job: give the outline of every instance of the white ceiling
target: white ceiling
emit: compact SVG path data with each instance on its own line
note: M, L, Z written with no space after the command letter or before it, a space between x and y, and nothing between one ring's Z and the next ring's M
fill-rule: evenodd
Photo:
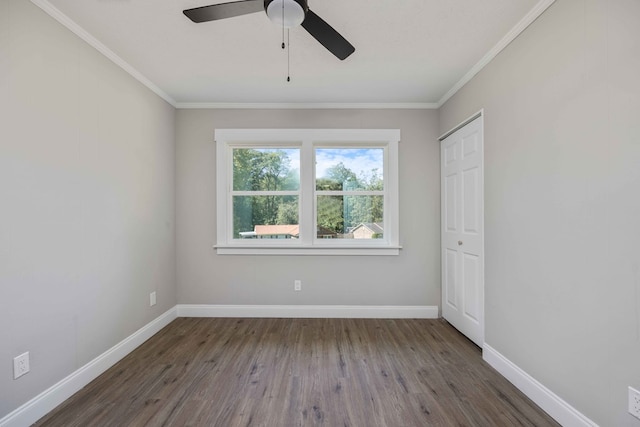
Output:
M290 30L291 82L287 82L287 54L281 49L282 29L271 23L264 12L196 25L183 15L182 10L227 1L221 0L31 0L100 49L174 105L260 103L338 104L342 103L439 105L549 5L553 0L310 0L309 7L331 25L356 47L355 53L343 61L337 59L300 27Z

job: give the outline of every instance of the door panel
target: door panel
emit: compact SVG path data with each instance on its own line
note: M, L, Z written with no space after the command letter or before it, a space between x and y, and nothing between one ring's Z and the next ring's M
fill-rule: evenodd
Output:
M472 134L462 138L463 150L464 157L465 159L474 154L478 153L478 134Z
M446 303L450 305L455 308L457 308L456 297L456 286L457 264L457 255L456 251L451 250L447 250L445 257L445 283Z
M442 314L446 320L477 344L482 347L484 340L484 266L483 219L484 208L483 199L483 137L482 116L455 132L441 142L442 220L442 275L443 279Z
M456 205L457 203L457 175L453 175L446 177L445 192L444 196L445 200L447 215L444 217L446 221L446 228L448 232L453 232L457 231L457 220L456 215L458 210Z
M457 159L456 154L455 147L451 146L452 147L447 147L445 150L445 164L449 164L456 161Z
M473 254L463 253L464 261L464 291L465 299L464 314L469 318L478 323L479 316L478 297L478 289L479 257Z
M463 229L465 233L478 233L478 175L478 168L475 168L463 171L463 192L464 198L463 203L464 207L463 212Z

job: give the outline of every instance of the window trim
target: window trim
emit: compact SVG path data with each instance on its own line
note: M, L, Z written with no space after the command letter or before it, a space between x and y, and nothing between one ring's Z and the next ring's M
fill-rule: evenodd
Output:
M216 160L217 242L214 247L218 254L279 255L398 255L401 248L399 244L398 149L400 129L216 129L214 137L216 144ZM383 239L353 239L334 241L330 239L318 239L315 232L310 232L316 223L315 148L347 148L351 146L361 148L384 148L384 215L385 231ZM252 239L242 240L233 238L232 167L232 149L240 147L270 147L278 148L300 148L300 166L299 211L300 239ZM369 192L359 192L363 196Z

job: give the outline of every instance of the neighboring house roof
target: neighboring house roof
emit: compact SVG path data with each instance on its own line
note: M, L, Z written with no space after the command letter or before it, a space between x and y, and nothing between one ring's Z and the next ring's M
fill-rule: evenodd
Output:
M284 235L299 236L299 225L295 224L295 225L288 224L290 225L254 225L254 231L258 236L265 235Z
M352 233L359 228L364 227L370 230L371 232L381 234L384 232L384 228L383 223L361 223L349 231Z
M288 225L254 225L254 232L244 232L247 236L250 235L262 236L267 235L284 235L299 236L299 224L290 224ZM330 235L334 236L338 233L325 227L319 226L317 228L317 235ZM244 233L240 233L241 235Z

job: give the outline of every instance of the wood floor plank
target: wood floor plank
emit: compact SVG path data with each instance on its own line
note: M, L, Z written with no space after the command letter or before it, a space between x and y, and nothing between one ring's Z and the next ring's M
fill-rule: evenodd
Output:
M557 426L552 419L482 360L480 349L442 320L346 319L285 319L179 318L39 421L36 426L261 426L270 427L325 426L408 427L419 426Z

